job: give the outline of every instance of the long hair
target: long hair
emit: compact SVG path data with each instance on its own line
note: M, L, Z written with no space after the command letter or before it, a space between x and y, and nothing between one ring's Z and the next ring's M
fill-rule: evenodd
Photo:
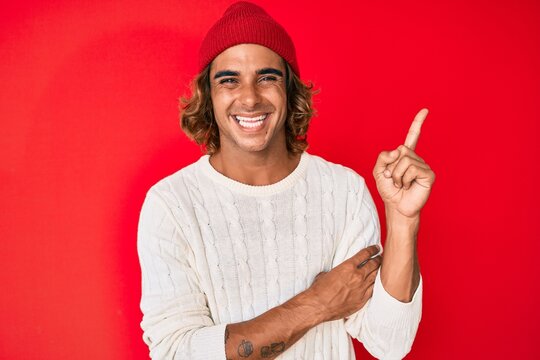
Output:
M191 84L192 92L191 97L187 98L183 97L180 98L181 127L187 136L201 146L206 153L211 155L217 152L220 147L219 129L215 120L211 98L210 83L210 64L194 78ZM287 117L285 122L286 140L286 145L289 153L300 154L308 148L307 133L311 118L316 115L316 111L313 107L312 96L318 93L318 90L313 90L313 83L304 84L284 60L286 71Z

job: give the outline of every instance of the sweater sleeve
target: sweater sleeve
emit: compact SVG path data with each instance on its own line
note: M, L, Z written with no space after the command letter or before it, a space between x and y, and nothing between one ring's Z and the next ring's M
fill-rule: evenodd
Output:
M165 202L155 190L150 189L143 204L139 218L137 245L142 276L142 293L140 306L143 314L141 325L144 342L148 345L151 359L225 359L224 333L226 324L215 325L210 315L205 295L201 289L198 276L194 269L194 257L181 229Z
M384 288L381 281L379 271L375 280L372 297L362 309L348 317L345 321L345 327L348 333L362 342L368 352L375 357L381 359L401 359L409 353L411 348L420 322L422 309L422 278L411 302L407 303L400 302L389 294ZM380 238L380 225L375 205L363 178L354 173L352 187L357 189L351 192L356 198L351 209L352 215L336 252L339 257L334 258L334 266L344 261L365 247L376 244L381 245Z

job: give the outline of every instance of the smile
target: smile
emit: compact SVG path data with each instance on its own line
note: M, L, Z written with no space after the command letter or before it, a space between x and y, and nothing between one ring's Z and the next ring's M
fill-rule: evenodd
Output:
M234 119L239 123L239 125L245 128L255 128L260 126L266 118L267 118L268 114L263 114L258 116L252 117L233 115Z

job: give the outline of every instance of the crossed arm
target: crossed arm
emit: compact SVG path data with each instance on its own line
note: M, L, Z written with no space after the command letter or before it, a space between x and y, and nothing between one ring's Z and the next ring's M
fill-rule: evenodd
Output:
M225 332L225 343L227 359L272 359L290 347L297 341L309 330L322 322L344 318L350 315L361 308L371 296L377 271L381 262L381 256L376 256L379 251L378 246L371 246L363 250L328 272L319 274L312 286L283 304L272 309L249 321L227 325Z
M328 272L319 274L312 286L283 304L272 309L249 321L227 325L225 332L225 344L227 359L273 359L290 347L308 331L322 322L345 318L362 308L371 297L377 273L382 262L381 277L383 285L392 297L406 303L411 301L420 281L420 276L416 251L416 234L418 227L416 221L406 221L402 222L393 222L389 229L385 249L384 260L380 255L376 256L379 251L378 246L370 246L358 252L352 257Z

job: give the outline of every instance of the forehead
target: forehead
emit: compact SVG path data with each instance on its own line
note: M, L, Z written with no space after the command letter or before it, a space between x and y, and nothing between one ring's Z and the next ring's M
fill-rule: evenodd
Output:
M284 70L284 66L282 58L275 52L263 46L255 44L241 44L229 48L222 52L213 60L210 71L212 73L222 70L235 70L241 72L246 72L255 71L262 68L272 67L273 68Z

